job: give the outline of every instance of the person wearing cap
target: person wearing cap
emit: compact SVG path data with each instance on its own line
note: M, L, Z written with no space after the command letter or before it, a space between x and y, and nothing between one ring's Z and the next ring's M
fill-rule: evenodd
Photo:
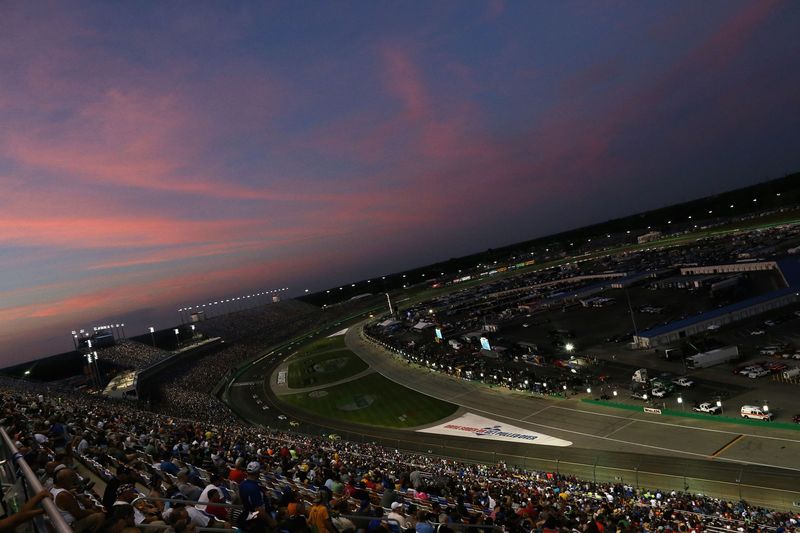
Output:
M243 511L241 514L239 527L245 531L250 532L263 532L274 527L274 521L267 507L267 502L264 496L264 490L259 481L259 476L261 465L256 460L248 463L246 469L247 477L240 485L239 490Z
M396 522L402 530L409 529L407 528L412 527L405 515L404 506L401 502L392 502L391 505L391 510L387 517L388 520Z
M135 483L136 479L134 472L124 465L121 465L116 468L116 475L107 482L105 490L103 494L102 501L103 507L110 510L116 500L117 501L118 490L121 485Z
M124 501L116 501L109 509L109 515L106 522L102 528L106 531L122 532L127 529L132 528L138 529L135 522L135 509L131 504Z

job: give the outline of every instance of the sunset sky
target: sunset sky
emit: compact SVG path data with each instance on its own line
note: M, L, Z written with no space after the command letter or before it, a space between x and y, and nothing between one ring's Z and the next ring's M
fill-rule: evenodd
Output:
M681 2L389 1L335 2L2 2L0 21L0 366L71 349L69 330L109 322L128 322L128 334L141 334L149 324L165 328L177 320L176 308L227 296L286 286L296 295L306 288L314 291L778 177L800 168L800 2Z

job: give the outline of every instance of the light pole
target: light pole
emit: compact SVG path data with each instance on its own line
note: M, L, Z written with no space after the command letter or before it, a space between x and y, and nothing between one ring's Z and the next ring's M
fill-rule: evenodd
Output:
M75 330L72 330L71 332L73 343L75 350L79 349L78 348L77 338L77 334Z
M716 406L720 408L721 416L724 416L724 410L722 402L718 399L716 402Z
M94 351L93 354L94 355L93 359L97 381L97 385L99 389L100 388L102 387L102 382L101 375L99 367L98 359L99 359L98 355L96 351Z
M84 353L83 355L87 365L88 376L91 382L94 383L94 379L92 367L91 362L91 353Z
M178 328L176 328L172 331L175 333L176 337L176 346L179 347L180 347L180 332Z
M154 327L148 327L151 338L151 341L154 348L155 348L155 344L154 333L155 330Z
M685 407L683 403L683 400L682 396L679 395L677 398L677 403L682 406L682 410L685 410Z

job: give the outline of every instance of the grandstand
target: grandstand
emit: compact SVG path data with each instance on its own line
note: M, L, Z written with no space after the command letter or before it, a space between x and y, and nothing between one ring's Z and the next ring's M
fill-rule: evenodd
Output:
M149 524L171 525L176 532L186 529L182 512L175 516L176 500L189 501L189 519L197 526L242 527L259 531L286 530L291 523L307 524L316 519L321 505L345 531L393 531L417 529L418 524L457 530L474 527L487 531L687 531L795 531L799 515L752 507L745 502L729 502L698 495L639 488L624 484L595 483L551 472L527 471L500 465L467 464L360 443L264 430L243 425L168 417L139 410L132 405L70 392L45 396L19 388L20 382L3 381L3 431L10 437L3 449L7 454L19 450L21 460L50 483L66 465L96 486L77 490L93 497L97 512L109 528L119 519L118 506L132 506L131 519L142 532ZM270 517L265 523L247 524L242 517L254 508L244 493L257 483L265 492L263 507ZM207 494L212 488L228 497L210 506ZM313 509L308 516L296 511L301 508Z

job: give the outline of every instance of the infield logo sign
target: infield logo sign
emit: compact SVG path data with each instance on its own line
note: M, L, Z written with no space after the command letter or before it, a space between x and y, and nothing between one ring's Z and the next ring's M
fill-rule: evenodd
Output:
M467 413L458 418L439 425L419 430L418 432L492 440L525 443L549 446L570 446L572 442L506 424L502 424L492 420L471 413Z

